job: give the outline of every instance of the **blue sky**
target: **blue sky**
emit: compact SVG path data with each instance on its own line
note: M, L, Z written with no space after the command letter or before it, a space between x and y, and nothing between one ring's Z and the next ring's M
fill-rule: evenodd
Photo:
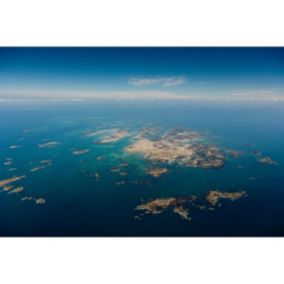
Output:
M76 99L80 100L91 99L127 99L192 100L221 100L280 101L284 100L284 48L0 48L0 100L31 99Z

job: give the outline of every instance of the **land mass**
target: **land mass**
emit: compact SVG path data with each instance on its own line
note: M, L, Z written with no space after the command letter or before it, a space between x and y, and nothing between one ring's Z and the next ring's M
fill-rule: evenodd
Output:
M168 171L168 169L166 168L161 168L155 167L157 168L152 168L147 171L148 174L154 177L156 177L156 178L161 176L162 175L166 174Z
M200 200L199 201L195 195L180 197L159 198L150 200L137 206L135 210L143 211L143 214L135 218L140 219L146 214L158 215L164 212L168 209L171 209L173 213L177 214L183 219L187 220L191 220L191 217L189 215L189 211L190 207L196 209L209 211L214 209L214 207L218 205L220 199L228 199L232 201L239 199L247 195L245 191L231 192L223 192L215 190L211 190L204 199ZM208 206L206 205L206 201L210 205Z
M118 130L113 134L109 136L107 136L103 138L96 142L96 143L101 144L107 144L116 142L124 138L128 135L128 131L124 130L120 130L120 129Z
M0 181L0 187L3 187L9 185L11 183L15 182L24 178L26 177L23 175L22 176L18 176L10 178L3 180Z
M211 205L215 207L218 203L220 199L228 199L233 201L245 196L246 194L246 192L245 191L235 192L223 192L215 190L211 191L210 191L206 197L207 202Z
M196 131L180 130L175 129L155 140L151 140L147 138L143 138L139 139L132 144L126 147L125 151L130 154L142 154L143 158L151 162L157 163L176 164L187 167L212 168L220 168L224 166L225 158L224 154L217 146L206 144L202 141L201 137Z
M169 208L173 211L172 212L177 214L183 219L188 220L192 220L189 216L188 203L189 203L195 200L197 198L194 196L190 196L186 197L179 197L161 198L155 199L139 205L134 209L136 210L143 211L145 215L146 214L151 214L155 215L160 214Z

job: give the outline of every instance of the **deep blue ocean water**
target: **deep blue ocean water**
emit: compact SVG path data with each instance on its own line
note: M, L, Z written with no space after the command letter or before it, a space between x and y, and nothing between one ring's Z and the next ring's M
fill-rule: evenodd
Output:
M0 105L0 180L20 175L26 175L25 179L18 181L15 185L24 186L24 191L18 194L8 194L0 191L0 236L284 236L284 105L191 104L186 105L176 104L95 104L73 103L75 104ZM94 143L94 137L87 137L86 133L107 128L126 128L133 131L145 126L158 126L164 129L168 129L177 127L195 130L205 134L221 148L231 148L245 151L246 155L236 159L231 158L227 160L224 168L215 170L177 167L168 174L157 179L145 175L143 171L147 166L146 162L134 156L129 157L122 151L128 141L122 140L116 143L100 145ZM222 206L211 212L194 210L190 211L191 222L184 220L169 210L159 215L149 215L139 220L133 218L139 213L133 209L143 201L153 198L195 194L202 197L212 189L231 191L246 190L248 197L234 201L224 201ZM258 151L278 162L277 166L262 164L256 161L253 151ZM109 170L123 161L129 163L127 176L123 177ZM52 160L52 166L37 172L29 172L40 160ZM34 196L46 199L46 204L37 206L34 202L20 201L22 196ZM49 141L59 141L59 146L50 149L36 146ZM71 153L77 149L90 149L89 153L76 156ZM13 165L6 167L4 163L6 158L12 158ZM95 180L91 175L96 172L100 174L99 180ZM126 180L126 185L117 186L116 182ZM19 149L9 149L10 145L21 145ZM97 160L97 156L105 156L104 160ZM12 173L8 168L17 168ZM143 181L136 185L133 181Z

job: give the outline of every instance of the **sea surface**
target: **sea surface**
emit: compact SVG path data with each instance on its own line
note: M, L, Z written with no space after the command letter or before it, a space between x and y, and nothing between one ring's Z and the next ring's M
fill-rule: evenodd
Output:
M23 175L27 176L13 184L25 187L21 193L9 194L2 190L0 194L0 236L284 236L284 105L224 104L158 104L118 103L112 104L75 102L71 103L0 105L0 180ZM203 134L221 149L243 150L246 154L238 158L228 158L222 169L210 169L173 167L168 174L155 178L145 174L147 162L139 156L127 154L124 149L129 143L130 138L122 139L116 143L104 144L96 143L97 137L87 135L92 132L108 129L126 129L133 133L144 127L158 127L162 129L182 128L197 131ZM212 211L190 210L191 221L184 220L178 215L169 210L157 215L149 214L137 219L136 206L150 199L189 195L205 196L211 190L218 190L227 192L245 190L248 196L234 201L224 200L221 206ZM259 152L277 162L277 166L257 162L255 154ZM128 163L125 177L111 170L122 163ZM52 164L38 171L32 171L43 160L50 160ZM22 200L26 196L45 199L45 204L37 204L32 200ZM37 145L52 142L59 142L55 147L42 148ZM74 156L73 151L85 149L89 152ZM116 185L121 181L125 181L124 185Z

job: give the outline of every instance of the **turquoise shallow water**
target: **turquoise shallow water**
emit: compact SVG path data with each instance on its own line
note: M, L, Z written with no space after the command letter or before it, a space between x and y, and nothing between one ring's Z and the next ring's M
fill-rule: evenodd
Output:
M14 185L24 186L24 191L18 194L8 194L0 192L0 235L5 236L284 236L284 177L283 173L284 157L284 106L280 105L261 106L251 105L161 105L152 106L133 104L121 104L111 105L95 104L87 105L83 104L65 105L59 104L34 106L0 106L0 180L20 175L26 175L25 179L19 181ZM136 156L126 155L123 149L129 142L128 138L112 144L97 144L93 142L99 137L87 137L86 133L107 128L125 128L135 133L143 126L157 126L163 129L179 127L195 130L205 134L213 142L222 148L231 148L245 151L246 155L237 159L231 158L227 160L224 168L216 170L185 168L173 166L168 174L157 179L145 175L144 171L149 164ZM185 221L169 210L157 216L149 215L140 220L133 218L138 214L134 209L138 204L151 198L166 197L195 194L201 198L212 189L231 191L246 190L248 197L233 202L224 200L223 206L211 212L190 210L191 222ZM256 161L253 151L258 151L278 162L277 166L261 164ZM29 171L42 160L52 160L52 166L36 172ZM37 205L33 202L21 201L22 196L30 196L47 199L45 205ZM127 176L121 176L115 172L111 172L112 168L124 162L129 164L126 168ZM50 149L36 146L49 141L59 141L59 145ZM89 148L89 152L83 155L73 155L71 151ZM12 165L4 166L6 158L12 158ZM8 149L12 145L21 145L19 149ZM116 182L124 180L126 184L117 186ZM99 179L95 178L94 173L99 173ZM17 168L12 173L8 168ZM105 157L101 160L96 159L101 156Z

